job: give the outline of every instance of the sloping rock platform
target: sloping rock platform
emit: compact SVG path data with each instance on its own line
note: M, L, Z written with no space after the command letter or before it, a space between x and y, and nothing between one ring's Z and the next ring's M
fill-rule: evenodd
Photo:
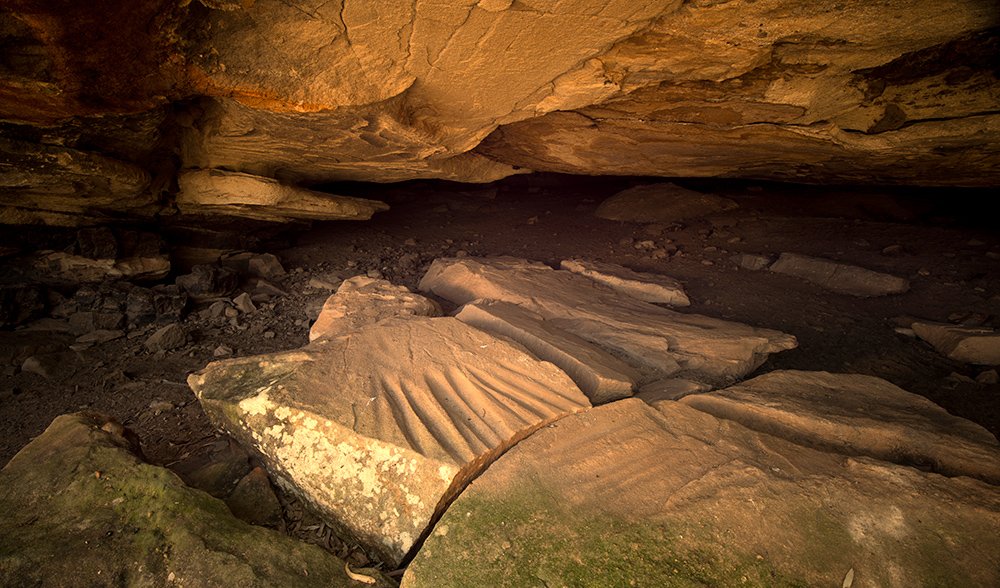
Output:
M556 270L544 264L509 257L436 259L418 287L458 304L489 300L511 303L537 314L545 321L546 327L562 330L588 342L623 360L640 373L638 385L666 378L681 377L714 385L725 385L736 381L758 367L770 353L795 348L795 337L780 332L693 314L686 314L663 308L623 294L588 278L568 271Z
M408 569L402 583L404 588L467 586L854 586L995 586L1000 580L1000 495L993 486L968 478L948 478L866 458L850 458L802 447L673 402L663 402L656 410L637 399L627 399L560 420L517 445L491 466L451 506Z
M880 378L855 374L832 374L824 372L775 371L716 392L685 396L679 402L724 419L736 421L751 429L785 438L796 443L853 455L865 455L891 462L925 468L949 476L972 476L994 484L1000 484L1000 445L992 434L975 423L952 415L925 398L908 392Z
M215 362L188 380L212 421L262 454L276 480L330 517L331 521L390 563L400 563L438 511L495 457L536 429L560 417L588 408L591 404L567 376L551 364L539 361L518 346L485 333L452 318L401 317L383 320L338 337L320 339L298 351Z
M356 586L345 574L344 562L315 546L305 544L272 530L252 526L235 518L222 501L188 487L171 471L144 463L130 451L126 440L96 415L80 414L58 416L44 433L23 449L0 473L0 586L246 586L250 587L315 585L341 587ZM391 580L380 576L377 586L392 586Z

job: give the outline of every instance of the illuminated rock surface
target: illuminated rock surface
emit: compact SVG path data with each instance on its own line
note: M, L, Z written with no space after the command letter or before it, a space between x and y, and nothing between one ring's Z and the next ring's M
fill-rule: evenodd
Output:
M1000 544L995 531L1000 522L1000 496L995 487L969 478L947 478L892 464L813 450L716 418L673 401L654 409L633 398L567 417L529 437L501 457L452 504L406 572L402 587L581 585L716 586L839 586L853 569L854 588L878 586L904 587L939 583L943 585L990 586L1000 581Z
M216 362L188 379L211 420L262 454L276 480L323 512L331 521L390 563L398 563L415 543L437 510L498 454L535 429L559 417L591 406L567 376L550 364L538 361L520 348L450 318L408 317L389 319L334 338L323 338L298 351Z
M385 280L379 280L362 276L356 276L342 282L335 293L326 300L318 317L310 329L309 336L310 341L323 337L333 337L345 334L360 327L394 316L440 316L441 310L436 302L411 292L404 286L395 285Z
M834 292L861 297L869 297L905 293L910 287L907 279L831 260L790 253L782 253L779 257L768 269L773 272L794 276L814 283Z
M742 2L617 1L395 3L340 0L225 2L110 1L101 4L13 0L0 9L2 46L24 48L5 59L0 81L0 135L32 147L0 146L0 150L41 163L30 171L0 169L3 222L79 223L70 213L84 209L136 215L149 205L168 206L177 171L214 168L272 178L294 185L350 180L389 182L426 177L483 183L530 170L600 175L744 177L813 182L991 186L1000 180L996 75L992 66L997 44L995 6L976 0L917 3L909 0L794 3L787 0ZM62 190L74 176L86 195ZM117 186L94 191L111 177Z
M831 374L826 372L774 371L722 390L685 396L679 402L724 419L735 421L753 430L785 438L799 444L851 455L863 455L895 463L925 468L949 476L972 476L994 484L1000 484L1000 446L994 436L975 423L952 415L925 398L908 392L880 378L854 374Z
M514 304L539 315L546 324L581 338L622 359L640 374L639 385L670 377L681 377L712 384L726 384L741 378L761 364L769 354L796 347L796 338L780 332L693 314L687 314L667 309L627 296L575 273L553 269L543 264L509 257L487 258L436 259L421 281L419 287L460 305L482 299Z
M561 269L577 273L609 287L621 293L646 302L666 304L677 307L689 306L690 302L680 282L667 276L639 272L614 264L576 260L563 260L560 264Z
M913 323L911 327L916 335L933 346L937 351L954 360L972 364L989 365L1000 365L1000 332L987 327L968 327L949 324L935 323L918 321Z

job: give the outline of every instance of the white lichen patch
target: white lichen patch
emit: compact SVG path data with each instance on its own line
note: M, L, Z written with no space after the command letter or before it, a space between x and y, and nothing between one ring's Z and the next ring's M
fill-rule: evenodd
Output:
M339 523L362 536L378 538L389 552L402 556L412 545L413 537L419 536L429 522L436 504L447 489L457 469L423 457L409 449L362 436L348 428L310 414L293 411L284 406L275 408L271 403L272 417L284 416L262 429L267 440L257 445L288 477L298 491Z
M256 395L242 400L238 403L239 409L244 413L250 416L262 416L274 409L275 405L268 396L268 392L272 389L270 386L260 389Z

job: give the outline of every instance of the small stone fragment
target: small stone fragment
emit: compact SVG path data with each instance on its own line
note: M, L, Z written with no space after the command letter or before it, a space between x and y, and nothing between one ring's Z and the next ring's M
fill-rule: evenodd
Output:
M1000 383L1000 375L996 369L991 369L980 373L976 378L976 382L983 385L991 385Z
M157 330L144 342L144 346L151 352L167 351L183 347L187 341L187 336L183 328L178 323L173 323Z
M741 253L733 256L731 258L740 268L753 271L763 270L769 267L773 260L768 256L756 254Z
M248 294L244 292L232 300L234 307L243 314L249 314L257 311L256 307Z
M282 508L274 492L267 474L261 467L255 467L239 481L234 489L224 500L234 516L246 522L254 525L275 527L282 523Z

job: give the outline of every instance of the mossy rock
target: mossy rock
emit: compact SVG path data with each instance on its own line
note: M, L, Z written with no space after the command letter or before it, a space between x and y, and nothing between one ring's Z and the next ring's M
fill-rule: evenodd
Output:
M304 544L271 530L246 524L233 516L222 501L188 487L171 471L144 463L128 450L126 440L100 428L104 420L95 415L77 414L57 417L45 432L16 455L0 475L0 586L246 586L357 586L346 576L343 561L315 546ZM391 586L391 580L379 578L380 585Z
M475 480L449 508L414 559L403 579L403 588L478 586L654 586L841 586L848 573L853 574L853 588L872 586L1000 586L1000 490L971 478L951 478L864 458L850 458L802 447L711 416L674 402L655 409L631 398L565 418L518 444Z

